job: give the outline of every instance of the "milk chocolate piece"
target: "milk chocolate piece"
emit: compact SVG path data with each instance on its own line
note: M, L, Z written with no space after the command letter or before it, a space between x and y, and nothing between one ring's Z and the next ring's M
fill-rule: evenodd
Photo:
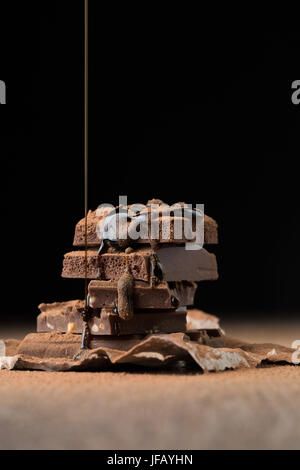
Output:
M84 301L78 300L63 302L58 302L50 304L43 304L39 305L40 313L37 318L37 332L58 332L67 333L65 332L74 333L81 333L83 329L83 323L81 315L84 307Z
M191 282L173 283L169 286L167 282L162 282L151 289L150 284L142 281L136 281L134 286L133 299L133 304L135 309L175 309L176 307L192 305L194 302L194 297L197 285ZM89 302L90 307L94 309L106 307L113 307L117 302L117 281L98 281L94 280L89 283L89 293L90 297Z
M164 276L164 280L169 282L178 281L193 281L214 280L218 279L218 275L216 259L214 254L208 253L205 249L197 250L186 250L185 247L170 245L158 249L157 255L163 267ZM130 271L134 279L149 282L150 276L150 267L151 249L142 247L129 254L122 252L98 254L97 248L88 250L88 279L96 279L98 274L98 265L100 265L100 270L101 280L119 280L122 275L126 273L127 265L126 259L128 259ZM85 251L76 251L66 254L64 259L62 276L66 278L84 278L85 272Z
M161 333L182 332L186 331L186 308L181 308L173 312L157 311L152 313L144 312L137 312L131 320L122 320L119 315L115 314L109 309L102 309L100 318L95 317L90 320L90 330L93 335L123 335L140 334Z
M20 344L18 350L18 354L25 355L32 357L47 358L57 358L59 357L67 359L67 358L71 359L80 351L81 335L74 335L70 334L66 335L54 332L52 333L36 334L28 334Z
M186 308L181 308L174 312L158 311L143 311L135 310L134 317L130 320L123 320L110 309L104 309L95 312L95 316L92 316L89 322L89 326L90 330L93 335L120 335L147 334L151 332L159 332L166 333L186 330ZM72 301L68 303L44 305L39 306L44 310L37 318L37 333L54 332L80 334L83 329L83 322L81 316L81 312L84 305L83 301Z
M89 247L98 246L101 244L101 236L105 222L107 211L102 211L98 217L97 215L97 211L89 211L88 215L87 240ZM182 239L174 240L174 221L177 216L167 216L163 214L160 218L159 235L159 243L168 243L171 241L174 243L185 243L186 241L190 241L183 236ZM215 220L204 214L204 244L218 244L218 227ZM76 226L73 245L77 247L81 247L85 246L85 219L81 219ZM164 230L163 217L169 217L171 222L170 229L170 236L168 237ZM135 243L149 243L149 239L144 240L139 238ZM194 226L192 230L195 230Z
M96 279L98 275L98 267L100 267L101 280L119 280L122 275L126 272L127 266L127 260L129 266L130 272L135 279L145 281L149 281L149 269L151 252L151 248L140 248L129 254L123 252L109 253L105 253L98 256L98 249L90 249L87 253L88 256L87 261L88 268L87 273L89 279ZM85 278L85 251L74 251L66 254L64 258L62 277L67 278Z
M200 250L186 250L185 247L169 246L168 247L158 248L157 255L162 265L165 278L168 281L180 281L184 280L189 281L195 281L214 280L218 279L218 274L216 258L214 254L209 253L203 248Z
M81 352L81 335L53 333L40 333L38 334L28 334L25 338L19 345L17 353L20 355L25 355L31 357L35 357L48 359L52 358L75 359ZM104 350L111 349L121 351L127 351L139 344L145 337L145 335L134 335L121 337L105 336L94 336L92 335L90 339L89 346L90 349L94 349L103 348Z

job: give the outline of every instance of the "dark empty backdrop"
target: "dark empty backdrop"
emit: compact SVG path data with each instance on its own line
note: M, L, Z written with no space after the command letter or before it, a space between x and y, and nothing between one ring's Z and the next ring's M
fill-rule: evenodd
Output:
M220 228L220 245L215 250L219 260L220 280L216 283L202 283L197 302L205 310L229 314L249 311L256 315L299 310L298 268L300 256L298 241L300 235L298 151L300 108L291 103L291 83L300 78L297 60L299 53L299 36L268 33L258 34L254 28L236 31L228 27L223 32L214 24L214 17L199 14L189 8L163 10L159 4L140 9L114 4L109 12L99 2L90 0L90 208L104 202L117 203L119 195L127 194L129 202L144 202L153 197L159 197L170 203L183 200L190 203L205 203L207 213L218 221ZM83 297L83 282L74 280L61 280L60 275L63 254L71 249L74 226L83 214L83 1L66 1L60 2L7 2L2 14L0 79L6 81L8 103L0 109L1 121L2 205L1 222L4 313L16 312L21 318L34 318L38 303Z

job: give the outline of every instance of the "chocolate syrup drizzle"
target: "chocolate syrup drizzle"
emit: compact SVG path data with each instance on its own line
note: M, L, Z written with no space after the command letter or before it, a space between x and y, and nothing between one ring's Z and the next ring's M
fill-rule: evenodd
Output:
M89 78L88 61L89 57L88 52L88 41L89 37L88 33L89 21L89 9L88 0L85 0L85 62L84 66L85 72L85 91L84 95L85 102L84 106L85 110L85 127L84 134L85 132L84 167L84 182L85 194L84 198L85 202L85 290L84 288L85 296L85 305L82 313L82 317L84 324L81 343L81 349L85 349L88 348L90 336L89 323L90 312L88 294L88 245L87 241L88 223L88 153L89 149L88 142L88 122L89 124L88 113L89 109L88 102L89 97L88 90Z
M84 324L81 342L81 349L84 350L88 348L91 335L89 327L89 322L91 315L91 310L89 306L88 283L88 242L87 238L88 228L88 155L89 151L88 130L89 118L88 120L89 104L89 49L89 7L88 0L85 0L85 61L84 65L85 75L85 87L84 96L85 102L84 109L85 119L84 132L85 136L84 163L84 181L85 195L84 197L85 207L85 304L82 313L82 317ZM126 255L126 271L120 279L118 283L118 301L113 310L123 319L126 320L132 319L134 313L133 300L134 279L130 271L129 260ZM152 252L151 259L151 275L150 282L152 288L163 280L163 270L156 253L158 242L153 240L151 243ZM101 279L101 254L106 250L115 246L117 250L124 251L130 246L130 238L129 234L125 240L118 239L113 244L111 240L102 238L101 245L98 252L98 279ZM163 204L162 200L153 199L147 203L148 206L154 203ZM122 208L119 207L119 218L122 214ZM133 219L129 216L129 221Z

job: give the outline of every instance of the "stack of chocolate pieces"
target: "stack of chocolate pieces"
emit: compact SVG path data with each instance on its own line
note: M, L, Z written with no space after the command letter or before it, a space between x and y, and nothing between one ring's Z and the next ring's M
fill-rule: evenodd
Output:
M197 250L187 250L185 244L192 241L185 235L179 238L174 236L176 220L184 221L184 217L180 215L182 203L178 203L180 211L167 211L160 201L156 216L159 228L155 239L148 237L130 238L130 234L143 222L149 224L153 201L149 201L146 208L133 217L127 214L125 219L122 215L122 211L114 212L114 221L117 221L120 234L122 220L126 220L126 236L121 238L111 234L110 227L112 217L109 210L89 212L87 222L87 253L85 249L85 218L76 225L74 243L76 250L66 254L64 258L62 276L66 278L88 278L88 318L89 348L103 347L127 351L149 335L186 332L187 307L193 305L198 282L205 280L216 280L218 276L216 258L204 248ZM84 308L84 301L77 300L66 302L40 305L40 313L37 320L37 333L59 332L78 335L82 334L84 323L82 319ZM217 243L217 223L212 219L203 215L204 225L204 245ZM192 220L198 215L195 209ZM193 331L193 340L197 337ZM166 222L170 223L168 231Z

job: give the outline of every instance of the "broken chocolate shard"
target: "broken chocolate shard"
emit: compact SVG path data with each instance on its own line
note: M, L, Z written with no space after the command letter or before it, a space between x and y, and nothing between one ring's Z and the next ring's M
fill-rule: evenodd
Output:
M50 304L41 304L39 308L41 312L37 318L37 332L43 332L82 333L84 323L82 317L82 312L84 308L84 301L77 300Z
M41 334L37 333L33 333L26 336L20 344L18 348L18 354L32 356L42 358L55 358L59 357L67 359L68 358L72 358L79 352L81 343L81 335L66 334L56 333L45 333Z
M174 282L169 284L166 282L159 283L155 287L151 288L150 284L142 281L135 281L133 292L133 303L135 309L172 309L184 306L193 305L195 293L197 288L196 284L192 282ZM92 280L89 285L89 306L94 309L106 307L113 307L117 301L117 281L104 281Z
M68 253L64 256L62 277L69 278L85 278L85 253L82 251L77 251ZM88 279L93 279L97 278L98 272L98 257L97 250L87 250L87 275Z
M220 332L224 334L223 330L221 330L219 318L213 315L209 314L197 309L189 309L187 312L187 330L215 330Z

